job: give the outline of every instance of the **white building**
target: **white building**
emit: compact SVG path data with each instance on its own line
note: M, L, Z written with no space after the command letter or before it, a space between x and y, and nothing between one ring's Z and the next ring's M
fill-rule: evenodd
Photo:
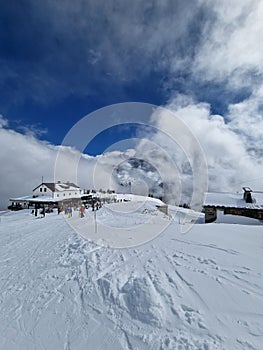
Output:
M26 208L31 205L43 206L52 204L65 205L77 205L81 204L81 191L80 187L70 182L63 183L59 182L55 183L51 183L43 182L34 189L33 190L33 195L15 198L8 199L13 203L8 208L12 210L17 210L21 209Z
M53 200L57 201L61 201L71 199L80 199L81 197L81 191L80 187L71 182L63 183L59 182L55 183L51 183L43 182L33 190L33 198L42 197L51 197Z

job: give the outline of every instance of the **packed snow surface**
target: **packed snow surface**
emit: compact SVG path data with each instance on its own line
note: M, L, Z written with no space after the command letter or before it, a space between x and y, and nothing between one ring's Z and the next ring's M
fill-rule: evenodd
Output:
M206 193L204 205L208 206L230 207L232 208L247 208L262 209L263 207L263 193L259 192L252 192L252 203L248 203L244 200L243 195L243 193Z
M36 218L27 211L0 213L0 244L0 349L12 350L51 349L141 350L155 349L201 350L216 349L263 349L263 226L220 224L195 224L187 234L181 234L182 222L180 217L185 211L175 212L166 218L154 211L140 207L131 214L127 207L122 211L113 212L114 207L107 206L97 211L99 221L97 234L105 236L126 222L131 229L140 225L139 220L143 220L145 232L151 232L154 220L168 223L161 233L143 244L127 248L112 248L94 243L91 237L85 239L73 229L70 220L86 222L87 231L94 228L93 215L87 211L85 218L79 218L77 211L69 220L62 214L52 213L43 218Z
M104 246L115 248L120 248L136 246L145 243L158 236L171 222L172 217L170 218L159 210L155 205L159 206L165 204L160 201L146 200L144 196L144 200L129 201L120 203L115 203L103 205L101 209L97 211L87 210L85 216L81 221L79 218L78 212L74 212L72 217L68 222L76 232L80 234L84 238Z

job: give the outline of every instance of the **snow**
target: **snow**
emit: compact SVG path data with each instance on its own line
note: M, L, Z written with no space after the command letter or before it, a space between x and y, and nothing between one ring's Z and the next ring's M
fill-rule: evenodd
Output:
M243 198L243 194L241 193L215 193L209 192L211 193L206 193L204 204L204 206L216 206L221 207L242 208L246 208L263 209L263 193L256 192L252 192L252 195L253 203L247 203Z
M156 204L160 202L144 199L143 203L138 200L134 201L108 204L103 205L100 210L93 212L92 209L86 210L86 216L81 220L79 220L79 213L75 211L72 218L69 219L68 222L74 230L84 238L92 241L96 243L107 247L118 248L137 246L153 239L161 233L171 222L168 217L157 209Z
M152 197L147 197L139 195L133 194L123 194L117 193L116 196L117 201L130 201L145 202L145 201L149 202L154 203L157 205L164 205L166 204L159 199Z
M33 196L22 196L24 197L11 198L8 200L13 201L30 202L35 202L44 203L48 202L55 203L56 201L53 197L49 196L31 197Z
M73 191L80 190L80 188L76 185L69 183L55 183L55 191L62 192L66 190L69 191Z
M143 350L154 349L188 350L229 349L262 349L263 339L263 229L259 226L224 224L195 224L187 234L182 234L182 218L189 213L185 209L171 208L167 217L157 210L153 203L146 201L134 203L120 203L105 206L96 212L98 241L93 240L93 236L83 238L77 230L72 228L73 221L81 227L85 223L94 236L94 213L88 210L84 218L80 218L77 211L68 219L63 214L51 213L44 218L35 218L28 210L1 213L0 236L0 310L0 349L14 350L49 349ZM122 228L127 222L134 241L138 228L143 227L144 240L127 248L121 248L126 233ZM119 229L119 249L109 247L110 243L101 241ZM158 223L162 229L158 234L151 236L152 230ZM197 213L191 213L193 217L199 218Z

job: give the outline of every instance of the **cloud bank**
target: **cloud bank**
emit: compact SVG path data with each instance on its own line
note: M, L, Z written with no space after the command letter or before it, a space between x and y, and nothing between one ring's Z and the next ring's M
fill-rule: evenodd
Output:
M256 114L252 114L256 107L254 106L255 98L250 98L241 104L231 105L227 117L229 121L227 124L223 116L212 114L209 104L205 103L196 103L188 97L180 96L173 99L169 105L169 109L173 111L176 116L184 121L193 133L200 143L205 155L208 168L209 186L209 190L234 191L240 190L241 186L248 185L258 189L262 189L262 176L263 166L261 154L263 148L262 139L262 131L259 127L263 120ZM162 124L162 116L155 122L161 126ZM261 123L257 123L257 119L261 119ZM236 113L242 109L242 113ZM178 158L177 153L174 158ZM251 104L253 106L251 112Z
M1 195L0 200L0 210L7 208L9 198L18 197L32 194L32 190L41 183L43 177L44 181L48 182L59 181L73 181L78 183L81 188L90 189L121 189L119 182L112 175L116 166L132 156L133 152L132 150L124 152L116 151L109 152L104 155L99 155L94 157L81 153L73 147L59 146L55 146L49 143L41 141L31 134L22 134L7 128L6 120L0 116L0 156L1 172L0 191ZM55 173L55 167L59 151L62 154L63 162L60 166L59 171ZM76 158L80 161L76 169L72 169L72 164ZM55 178L55 175L60 176Z

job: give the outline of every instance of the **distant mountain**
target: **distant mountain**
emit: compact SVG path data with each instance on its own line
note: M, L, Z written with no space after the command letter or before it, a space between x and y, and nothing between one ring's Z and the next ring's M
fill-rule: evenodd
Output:
M163 182L161 177L157 169L148 162L143 159L139 159L134 157L127 160L118 165L118 167L113 171L113 176L118 184L123 188L124 192L136 192L136 194L152 195L158 198L163 197ZM137 193L141 191L140 190L144 193ZM146 189L148 193L145 193Z

